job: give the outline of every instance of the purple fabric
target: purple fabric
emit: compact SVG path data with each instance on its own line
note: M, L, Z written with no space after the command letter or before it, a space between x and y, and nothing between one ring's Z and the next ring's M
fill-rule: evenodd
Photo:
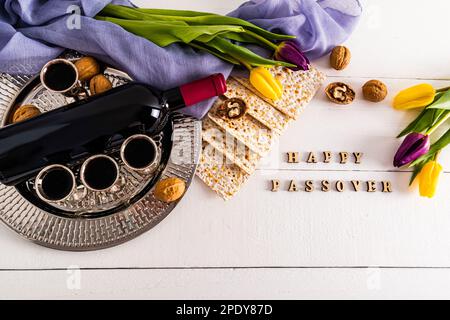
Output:
M120 27L108 22L98 21L92 18L108 3L131 5L127 0L3 0L0 9L0 72L37 74L44 63L58 56L66 47L95 57L127 72L135 79L160 89L165 90L213 73L221 72L227 77L232 70L232 66L204 52L198 52L184 45L175 44L165 48L161 48L148 41L127 32ZM230 15L248 20L269 30L297 36L302 49L310 59L317 58L329 52L331 48L346 40L355 26L361 13L361 8L358 0L256 0L245 3ZM184 113L200 118L205 115L212 103L212 100L183 110ZM79 19L80 28L68 28L73 25L73 21ZM81 9L81 16L73 16L74 8Z
M245 3L228 15L246 20L271 31L285 34L289 34L297 36L297 40L300 44L301 48L311 61L330 52L335 46L343 43L350 35L359 19L362 9L357 0L268 0L254 0Z

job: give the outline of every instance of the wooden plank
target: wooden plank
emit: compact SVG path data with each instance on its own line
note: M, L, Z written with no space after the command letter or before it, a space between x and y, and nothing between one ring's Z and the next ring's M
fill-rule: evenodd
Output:
M163 270L83 270L79 272L74 270L48 271L32 271L0 272L0 297L6 299L102 299L107 298L126 299L301 299L450 299L450 269L392 269L364 268L362 269L277 269Z
M350 48L353 56L350 66L346 70L338 72L329 69L328 56L321 59L319 63L329 74L341 77L398 78L424 79L449 79L450 62L447 57L450 51L450 43L442 40L443 32L447 29L446 24L448 8L448 0L435 0L426 2L418 0L408 1L407 3L399 1L395 2L388 0L360 0L363 7L363 14L359 25L345 45Z
M449 209L448 196L450 187L449 174L443 176L438 196L432 201L420 198L406 189L409 173L392 172L391 160L399 141L393 139L399 130L414 116L414 112L395 112L388 106L393 94L404 87L423 81L418 79L449 79L450 61L450 42L441 40L447 25L448 0L429 1L411 0L406 7L404 2L384 0L361 0L365 9L361 23L347 44L354 55L350 67L339 73L330 69L326 56L316 63L330 76L329 81L345 81L353 86L358 92L365 80L382 77L391 91L386 103L375 105L358 100L349 107L337 107L326 102L320 93L297 123L289 128L274 153L276 166L263 166L232 202L224 203L197 180L177 209L156 228L135 240L115 248L97 252L77 253L55 251L37 246L21 239L0 224L0 269L30 268L107 267L172 267L361 266L450 267ZM0 271L0 297L17 298L103 298L107 297L140 298L433 298L449 298L449 269L381 269L381 285L370 291L367 284L371 271L364 269L311 269L176 270L116 270L82 271L82 290L67 290L67 271L35 271L18 272ZM284 190L289 179L338 180L360 179L391 180L395 190L394 194L338 192L324 194L320 192L292 194L284 191L272 195L269 181L274 178L281 179ZM288 151L325 151L360 151L366 154L361 165L340 165L334 162L328 165L286 164L281 157ZM137 0L135 4L150 7L188 9L225 13L237 7L243 1L177 0L155 1ZM449 163L449 153L445 152L440 161L445 165ZM448 81L430 81L438 87L448 85Z
M351 64L346 70L338 72L329 68L328 57L321 58L317 63L327 74L341 77L400 78L450 79L450 62L448 58L450 50L450 43L441 39L445 35L448 7L448 1L444 0L423 1L417 0L408 1L407 5L401 2L394 3L390 0L360 0L364 10L358 27L345 44L350 48L353 56ZM150 7L199 10L225 14L235 9L245 1L237 0L220 1L200 0L195 1L185 0L150 1L146 0L136 0L136 5Z
M259 169L320 170L349 170L390 171L395 170L392 164L393 157L402 140L395 137L417 116L418 111L399 111L392 108L391 104L394 97L399 91L422 82L417 80L393 79L384 80L389 89L389 94L385 101L377 104L363 100L361 89L367 78L352 78L344 81L354 88L357 93L357 99L350 105L344 106L331 103L325 95L324 89L320 89L316 96L297 121L291 123L286 131L275 144L270 156L264 159L260 165ZM287 163L286 152L300 152L301 161L297 164ZM349 163L344 165L340 164L339 152L350 152ZM331 163L323 163L322 151L333 151L333 156ZM437 88L450 86L450 81L426 81ZM318 157L319 162L315 164L307 164L306 160L310 152L314 152ZM353 152L363 152L363 156L361 164L355 166ZM441 163L450 163L450 156L448 150L444 150L441 156ZM324 87L329 83L338 80L330 77ZM442 132L436 132L436 137L440 136Z
M2 254L0 268L38 268L65 267L75 264L85 267L152 267L239 266L357 266L364 265L409 266L450 266L448 227L450 220L447 186L450 182L450 175L446 174L442 180L440 192L434 200L419 198L415 193L407 191L408 173L360 172L311 172L265 171L256 173L232 201L224 202L200 182L196 180L186 197L168 218L151 231L136 239L118 247L96 252L80 253L60 252L35 246L0 227L0 250ZM345 182L346 191L341 193L334 191L324 193L320 191L291 193L284 191L270 193L270 179L281 179L282 188L286 190L291 179L296 179L302 188L305 180L313 180L317 189L322 179L348 181L353 179L382 181L387 180L392 181L394 190L393 194L358 192L351 191L351 183Z

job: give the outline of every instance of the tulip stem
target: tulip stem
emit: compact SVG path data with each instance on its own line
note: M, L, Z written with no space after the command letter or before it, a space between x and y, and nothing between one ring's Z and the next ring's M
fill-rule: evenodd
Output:
M446 111L446 112L445 116L441 119L426 132L427 135L431 135L440 125L447 121L450 117L450 111Z
M437 93L441 92L445 92L449 90L450 90L450 85L449 87L441 88L436 90Z
M227 54L233 59L237 61L239 63L245 67L250 71L253 69L252 65L236 55L231 53Z
M228 62L232 64L238 65L241 63L240 62L228 55L224 53L215 52L215 51L205 46L194 42L190 42L189 45L190 46L196 49L205 51L217 57L218 58Z
M232 57L236 59L240 62L240 63L250 71L253 69L251 65L248 63L242 60L240 60L236 57Z
M269 47L275 50L279 49L278 48L278 46L272 42L261 36L251 31L246 29L246 33L252 37L258 40L262 43L263 43Z
M437 160L442 150L440 150L436 152L433 158L434 161L438 161Z

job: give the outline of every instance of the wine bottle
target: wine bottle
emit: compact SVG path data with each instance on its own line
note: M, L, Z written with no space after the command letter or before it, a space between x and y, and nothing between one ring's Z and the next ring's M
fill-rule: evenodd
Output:
M0 182L6 185L16 185L33 177L43 168L52 164L63 164L98 153L102 153L113 136L118 136L124 139L138 129L150 134L155 134L159 131L171 112L186 107L193 105L207 99L224 94L226 90L226 83L222 74L216 74L206 78L163 92L146 85L137 83L131 83L113 89L101 95L91 97L51 111L25 121L10 125L0 129Z

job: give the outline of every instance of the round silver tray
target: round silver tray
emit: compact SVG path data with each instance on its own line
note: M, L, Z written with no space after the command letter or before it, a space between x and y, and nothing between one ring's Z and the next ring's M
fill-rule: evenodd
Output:
M152 176L146 176L129 170L121 166L122 183L117 186L116 192L101 193L83 190L83 186L79 186L79 192L66 201L54 204L41 204L30 195L15 187L10 187L0 184L0 220L22 236L41 245L57 249L79 251L100 249L113 246L127 241L152 228L172 211L177 202L168 204L157 200L152 193L155 182ZM187 187L191 183L200 154L201 136L201 121L177 113L172 119L173 130L172 135L172 149L166 165L161 171L159 178L178 177L186 181ZM68 104L72 100L61 95L47 92L36 79L36 75L18 75L0 74L0 121L2 126L7 124L12 109L17 107L19 96L20 104L33 103L43 112ZM115 87L127 82L131 79L124 73L112 68L106 68L105 73ZM65 58L77 57L72 53L68 53ZM160 141L163 137L160 135L153 138Z

